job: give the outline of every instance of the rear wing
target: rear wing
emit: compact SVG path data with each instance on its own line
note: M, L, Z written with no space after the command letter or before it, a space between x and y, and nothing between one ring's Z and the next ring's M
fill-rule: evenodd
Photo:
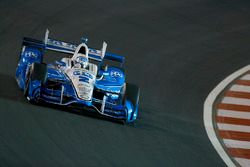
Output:
M69 53L73 55L77 46L77 45L70 43L52 39L49 38L49 30L47 29L45 34L44 43L44 48L48 50L51 50L65 53ZM95 60L100 62L104 59L115 61L120 63L123 65L125 58L122 56L106 52L107 44L106 42L103 42L103 45L101 50L93 49L94 48L89 48L89 55L88 53L89 59Z
M41 54L43 54L45 50L50 50L64 53L68 53L73 55L77 46L78 45L74 44L57 40L51 39L47 36L49 36L49 32L50 31L46 30L45 37L43 41L35 39L24 37L23 40L23 46L28 46L26 47L34 48L38 49ZM89 48L89 55L88 53L89 59L95 60L101 63L102 65L103 60L109 60L114 61L120 63L120 66L123 66L125 59L123 56L117 55L112 53L108 53L106 52L107 44L106 42L103 42L103 45L101 50L93 49L94 48Z

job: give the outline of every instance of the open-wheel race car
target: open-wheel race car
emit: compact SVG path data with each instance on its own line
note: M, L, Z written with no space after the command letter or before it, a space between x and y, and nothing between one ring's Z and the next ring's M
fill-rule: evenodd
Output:
M126 83L125 78L125 73L123 68L125 58L118 55L106 52L107 44L104 42L101 50L92 49L87 46L87 39L82 37L82 43L78 45L73 44L52 39L49 38L49 31L47 30L43 41L24 37L23 40L22 49L16 71L16 78L18 85L23 91L26 98L33 103L50 103L62 106L66 106L75 107L79 109L93 111L102 115L127 122L132 122L136 120L138 114L139 88L135 84ZM49 64L44 63L43 60L46 50L53 50L51 51L66 53L68 56ZM116 65L104 63L105 60L117 63Z

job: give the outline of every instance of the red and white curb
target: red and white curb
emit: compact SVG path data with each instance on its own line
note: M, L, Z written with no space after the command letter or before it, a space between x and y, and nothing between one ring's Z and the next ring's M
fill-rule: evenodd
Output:
M208 136L214 147L220 156L228 166L250 166L250 64L232 74L225 79L218 85L214 89L208 96L204 104L204 123Z

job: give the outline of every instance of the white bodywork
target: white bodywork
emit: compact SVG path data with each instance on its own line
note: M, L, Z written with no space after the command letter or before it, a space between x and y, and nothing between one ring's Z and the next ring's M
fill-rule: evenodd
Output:
M65 72L68 77L69 77L73 84L77 94L79 98L83 99L84 100L90 100L92 99L93 91L97 73L97 67L95 64L89 63L88 62L88 66L85 68L79 68L75 66L74 67L74 62L77 57L79 56L83 56L87 58L88 58L89 49L88 48L86 44L80 44L76 49L74 54L72 58L64 58L60 61L65 62L66 66L64 66L60 67L61 70ZM81 47L84 47L86 49L86 53L85 54L79 53L79 51Z
M96 78L93 71L88 70L80 68L72 68L68 70L67 69L66 73L72 82L74 86L77 93L78 97L84 100L91 100L92 98L93 91ZM94 65L93 67L95 68Z

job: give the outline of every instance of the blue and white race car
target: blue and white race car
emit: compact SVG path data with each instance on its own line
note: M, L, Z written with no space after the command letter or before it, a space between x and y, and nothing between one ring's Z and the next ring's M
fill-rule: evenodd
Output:
M87 46L87 39L83 38L82 43L77 45L56 40L49 38L49 31L47 30L43 41L33 39L24 37L23 40L22 49L16 71L16 78L18 85L23 91L25 96L30 102L37 103L44 102L64 106L69 106L84 110L94 111L104 116L128 122L132 122L136 120L138 113L139 91L138 85L130 84L125 82L125 74L123 69L124 57L114 54L106 52L107 43L103 41L103 46L101 50L92 49ZM60 60L56 61L51 64L45 64L43 61L44 55L46 50L51 50L56 52L60 52L68 54L68 57L64 57ZM112 61L118 63L118 66L113 65ZM109 64L105 63L106 60L110 62Z

